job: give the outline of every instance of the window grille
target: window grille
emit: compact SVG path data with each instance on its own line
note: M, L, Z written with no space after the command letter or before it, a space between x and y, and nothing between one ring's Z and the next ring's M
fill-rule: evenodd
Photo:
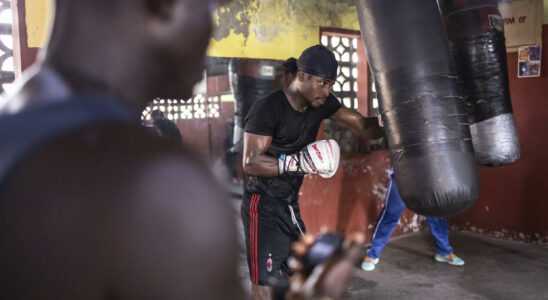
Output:
M10 92L12 87L12 83L14 79L13 48L12 23L13 23L11 5L11 0L0 0L0 93L3 93L0 97L0 105L5 101L3 94L6 91Z
M154 99L150 105L146 107L142 114L142 121L151 121L151 112L157 109L162 111L165 117L172 121L212 118L219 118L221 113L220 106L220 96L215 96L207 97L202 94L197 94L188 100L176 99L164 99L158 98Z
M369 100L370 98L369 104L370 102L369 115L372 116L379 116L380 114L379 103L378 94L377 94L375 82L372 80L371 82Z
M333 88L333 93L340 99L342 104L346 107L354 109L358 109L358 101L357 97L358 87L358 49L358 38L342 37L329 34L324 34L321 38L321 44L325 46L334 53L339 65L338 70L338 76Z
M213 96L215 97L210 97L208 98L207 109L207 114L208 118L219 118L220 116L220 97L218 96Z

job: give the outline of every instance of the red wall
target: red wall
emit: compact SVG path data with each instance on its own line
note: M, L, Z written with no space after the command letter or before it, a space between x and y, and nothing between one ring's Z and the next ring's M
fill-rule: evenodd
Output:
M234 102L220 102L220 114L219 118L210 118L186 120L177 120L177 124L180 130L184 142L191 147L204 156L219 157L223 155L223 144L226 134L226 124L228 119L234 115ZM220 76L208 77L207 82L207 90L208 96L212 96L229 93L230 89L228 75L222 75Z
M348 233L355 230L365 231L368 240L371 236L376 220L384 204L387 187L389 182L388 173L391 165L388 150L373 152L369 154L347 154L342 157L339 169L335 176L329 179L325 179L315 175L307 175L301 188L299 201L303 219L307 227L307 231L311 233L317 233L323 226L330 231L336 231L342 233ZM393 236L409 232L417 231L422 225L422 218L406 209Z
M512 103L521 146L521 157L516 163L504 167L496 168L480 167L481 188L479 198L475 206L465 213L461 215L450 219L450 223L456 228L479 232L498 237L530 241L548 242L548 103L548 25L543 25L543 41L542 50L541 77L535 78L517 78L517 53L510 53L507 57Z
M12 0L11 4L13 20L13 38L14 44L13 48L14 54L14 69L16 77L23 71L35 62L38 52L40 48L34 48L28 47L27 39L28 41L26 22L25 0Z
M223 142L225 138L225 130L227 119L234 115L234 102L222 102L220 106L220 117L208 119L177 120L176 123L180 130L184 143L192 148L197 152L203 156L220 157L223 152Z

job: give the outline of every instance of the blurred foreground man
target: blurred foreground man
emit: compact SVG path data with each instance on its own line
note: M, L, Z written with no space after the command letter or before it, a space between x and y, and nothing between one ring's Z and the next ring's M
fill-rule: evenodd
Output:
M218 4L212 0L56 0L56 19L48 46L41 54L42 60L23 76L17 91L0 110L0 299L242 299L237 274L237 257L236 236L229 202L211 186L216 183L205 165L179 146L149 135L139 125L139 116L148 101L156 97L189 98L193 86L202 76L204 55L211 31L211 10Z

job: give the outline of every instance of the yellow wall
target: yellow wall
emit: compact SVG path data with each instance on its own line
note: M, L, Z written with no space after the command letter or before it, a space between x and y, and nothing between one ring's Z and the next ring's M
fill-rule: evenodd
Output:
M359 30L359 25L353 0L233 0L228 6L220 8L214 15L216 29L208 50L209 56L278 59L285 59L291 56L298 56L302 50L319 42L319 27L332 27ZM28 43L29 47L43 47L46 29L51 19L51 0L26 0ZM548 0L544 0L544 24L548 24Z
M215 56L279 59L286 59L291 56L298 56L305 48L319 43L320 27L330 27L359 30L359 26L354 1L317 0L235 0L227 6L217 11L214 18L217 29L211 42L208 55Z
M51 0L26 0L25 2L26 20L28 40L28 47L42 47L45 42L47 27L48 29L50 24L53 10L51 4Z
M548 24L548 0L543 0L543 24Z
M209 56L278 59L285 59L291 56L298 56L302 50L312 45L319 43L319 26L359 30L359 26L355 7L352 0L233 0L228 6L220 8L214 15L216 30L208 51ZM40 47L44 45L44 38L46 30L51 19L51 0L26 0L28 43L29 47Z

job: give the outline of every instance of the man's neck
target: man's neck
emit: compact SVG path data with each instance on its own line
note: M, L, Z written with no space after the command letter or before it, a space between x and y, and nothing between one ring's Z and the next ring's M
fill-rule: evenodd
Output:
M112 98L122 102L138 111L142 111L146 102L137 97L135 94L125 93L129 90L134 91L139 91L138 86L131 90L132 89L125 89L115 81L116 76L112 77L100 75L102 71L98 72L97 68L88 64L73 64L67 63L62 60L53 60L48 62L48 65L58 73L65 81L70 88L77 94L96 94L107 95ZM144 94L142 91L140 94Z
M284 89L284 92L289 103L292 108L296 111L301 112L305 112L307 109L309 105L308 101L303 97L296 87L292 84L289 87Z
M123 102L130 107L140 111L145 108L148 99L154 98L147 93L147 82L142 82L143 76L132 71L131 65L127 64L126 57L115 62L113 57L108 55L113 51L105 51L105 53L98 53L92 58L87 59L80 53L74 53L71 57L66 57L58 53L62 50L66 52L72 48L67 47L54 52L50 52L45 58L44 65L56 71L71 89L76 94L99 94L108 95L112 98ZM104 66L108 66L106 72ZM132 81L127 79L132 77Z

